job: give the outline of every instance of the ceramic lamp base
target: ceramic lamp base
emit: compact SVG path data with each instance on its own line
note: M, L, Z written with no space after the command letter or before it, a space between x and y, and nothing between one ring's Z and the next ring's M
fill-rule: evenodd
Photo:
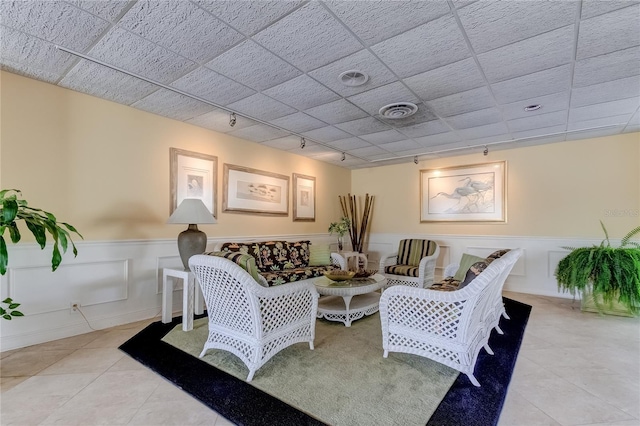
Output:
M198 229L196 224L190 224L188 228L179 234L177 240L179 253L185 269L186 271L190 271L188 262L190 257L196 254L201 254L205 252L207 242L207 238L206 234Z

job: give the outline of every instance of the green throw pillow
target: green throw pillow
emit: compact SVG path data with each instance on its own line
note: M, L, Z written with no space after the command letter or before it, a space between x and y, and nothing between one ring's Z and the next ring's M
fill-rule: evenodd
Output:
M463 253L460 263L459 268L455 274L453 278L461 282L465 279L467 272L471 266L477 262L483 261L486 259L484 258L465 253Z
M309 266L326 266L331 264L330 249L328 245L319 245L309 244Z

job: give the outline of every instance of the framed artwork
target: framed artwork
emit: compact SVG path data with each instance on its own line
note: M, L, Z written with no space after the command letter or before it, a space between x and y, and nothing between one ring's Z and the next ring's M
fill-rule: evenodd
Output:
M172 214L179 204L186 198L198 198L202 200L214 217L216 217L217 205L216 201L217 177L217 157L209 155L174 148L170 148L170 214Z
M223 183L223 212L238 212L278 216L288 216L289 210L289 176L228 164L224 164Z
M473 222L477 221L498 222L506 222L506 161L436 169L420 170L420 222L446 221L457 222Z
M315 221L315 188L316 178L314 177L293 173L293 221Z

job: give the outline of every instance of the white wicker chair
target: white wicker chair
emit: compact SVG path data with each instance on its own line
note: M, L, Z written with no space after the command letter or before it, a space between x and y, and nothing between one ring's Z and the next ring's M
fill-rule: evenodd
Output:
M311 281L291 283L273 287L262 287L242 268L230 260L216 256L196 255L190 258L189 264L202 288L209 319L209 334L200 357L204 356L207 350L212 348L226 350L238 356L249 369L247 381L251 381L256 371L282 349L299 342L309 342L310 349L314 349L315 326L317 310L318 293Z
M402 285L420 288L427 288L433 284L435 277L435 272L436 262L440 252L439 246L435 241L414 239L412 240L401 240L397 251L382 256L379 265L379 272L387 277L387 283L384 289L398 285ZM403 256L403 251L406 252L408 247L414 241L418 247L431 248L430 254L420 258L419 264L415 265L406 264L407 256ZM393 269L406 269L406 275L397 273L387 272L387 267L396 267Z
M398 286L385 290L380 298L380 312L383 340L384 358L391 352L401 352L423 356L465 373L475 386L481 386L473 374L477 357L482 347L492 354L488 344L491 328L485 321L489 317L488 310L494 309L494 291L496 287L503 288L500 280L504 280L522 252L516 248L493 262L467 286L459 290L449 292Z

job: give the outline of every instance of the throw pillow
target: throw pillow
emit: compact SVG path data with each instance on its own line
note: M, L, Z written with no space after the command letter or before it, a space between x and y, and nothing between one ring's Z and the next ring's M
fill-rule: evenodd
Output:
M218 252L208 252L203 254L207 255L216 256L225 258L230 260L234 262L248 272L257 283L265 287L265 283L260 274L256 264L255 258L251 255L240 252L220 251Z
M454 279L462 282L465 279L467 272L472 265L477 262L484 261L485 259L480 257L465 253L464 252L461 259L458 271L454 275Z
M468 270L463 280L458 287L458 289L461 289L467 285L477 277L481 273L486 269L490 262L484 261L479 261L473 264Z
M511 250L509 249L501 249L503 250L498 250L488 255L486 259L489 263L499 258Z
M327 245L320 245L310 244L309 247L309 266L326 266L331 264L330 247Z

